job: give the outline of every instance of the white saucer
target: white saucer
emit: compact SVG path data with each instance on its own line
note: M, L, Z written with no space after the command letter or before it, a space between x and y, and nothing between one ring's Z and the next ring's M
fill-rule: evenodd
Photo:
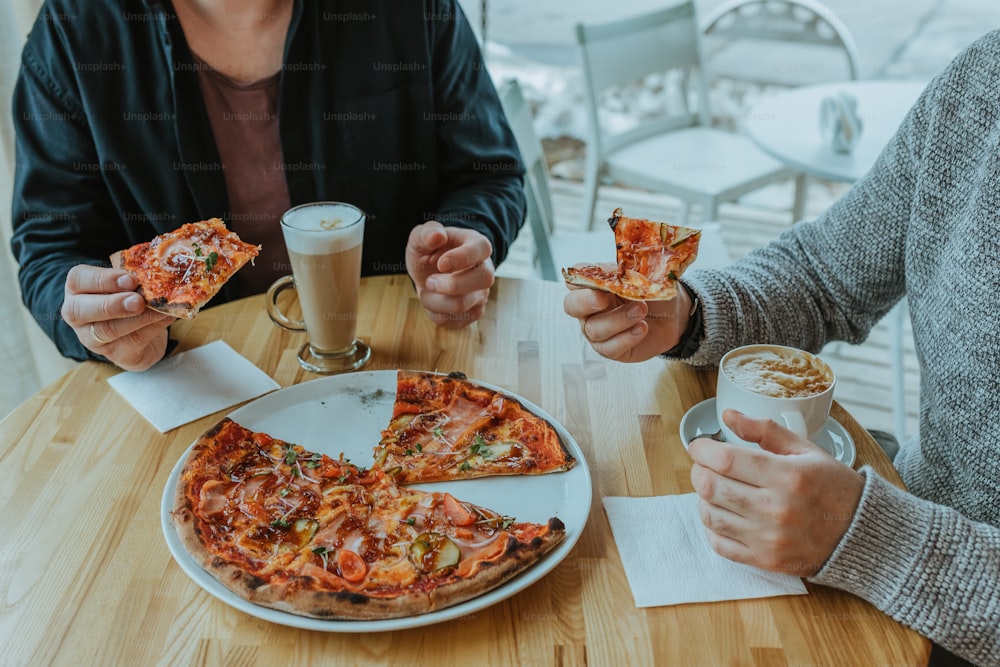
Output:
M719 431L714 398L710 398L697 404L687 411L680 421L680 437L682 443L686 449L689 442L699 436L713 434ZM853 466L856 456L856 449L852 438L848 431L837 421L831 417L828 418L820 435L816 438L815 443L829 453L839 461L849 466Z

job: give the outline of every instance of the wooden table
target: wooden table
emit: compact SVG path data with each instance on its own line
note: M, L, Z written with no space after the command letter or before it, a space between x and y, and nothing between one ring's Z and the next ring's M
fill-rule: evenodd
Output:
M32 397L0 424L0 665L140 665L231 664L235 665L396 664L447 665L926 665L930 644L859 599L832 589L809 585L811 595L645 609L636 608L599 498L608 495L642 496L691 492L689 459L678 436L678 422L688 408L714 393L714 374L656 360L636 366L601 359L583 341L577 323L562 312L563 285L501 278L482 321L460 331L437 330L425 317L407 278L395 276L364 279L358 332L375 350L370 369L414 368L455 370L507 388L538 404L566 426L583 449L593 477L594 497L588 525L571 555L542 580L509 599L471 616L427 627L383 633L347 634L299 630L258 620L210 597L179 569L166 548L159 520L160 500L168 474L189 444L223 412L160 435L105 382L117 370L106 364L86 363ZM259 296L204 311L196 320L173 326L182 350L222 338L285 386L316 377L300 370L294 355L304 339L270 324ZM898 483L898 477L877 446L846 412L836 405L834 416L849 429L858 446L859 458Z

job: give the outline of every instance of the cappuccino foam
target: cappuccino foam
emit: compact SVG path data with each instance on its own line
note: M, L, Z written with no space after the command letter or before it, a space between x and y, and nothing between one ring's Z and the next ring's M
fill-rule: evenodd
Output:
M782 354L774 350L762 349L735 355L727 359L723 367L723 372L735 383L755 393L778 398L793 398L813 396L827 390L833 382L832 373L822 361L804 353L792 353Z
M357 224L363 217L363 213L354 207L336 203L325 203L297 207L285 213L282 220L283 235L288 251L303 255L327 255L346 251L362 244L364 229L364 224Z

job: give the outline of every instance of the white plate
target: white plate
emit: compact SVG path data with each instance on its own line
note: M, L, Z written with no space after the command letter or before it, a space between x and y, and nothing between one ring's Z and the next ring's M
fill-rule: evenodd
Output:
M297 628L335 632L374 632L419 627L468 615L514 595L549 573L568 555L584 530L591 503L591 481L582 451L567 430L531 402L500 388L520 401L530 410L554 425L577 464L569 471L537 476L494 477L414 486L426 490L447 491L468 502L481 505L523 521L544 523L551 517L559 517L567 527L565 540L536 564L510 581L480 596L441 610L416 616L374 621L344 621L322 620L282 612L250 603L227 589L190 556L177 535L171 515L177 481L190 447L176 464L167 481L161 503L161 524L169 550L180 567L202 588L220 600L257 618ZM369 466L382 429L389 424L395 397L397 371L371 371L332 376L303 383L268 394L230 413L229 417L248 428L336 458L342 453L358 466ZM475 381L483 386L499 390L493 385Z
M699 403L688 410L682 418L680 424L680 435L682 443L686 449L691 440L699 436L713 434L719 431L714 398L710 398ZM838 421L831 417L827 420L821 433L816 439L815 443L832 455L836 459L849 466L853 466L856 456L856 450L853 439L849 433Z

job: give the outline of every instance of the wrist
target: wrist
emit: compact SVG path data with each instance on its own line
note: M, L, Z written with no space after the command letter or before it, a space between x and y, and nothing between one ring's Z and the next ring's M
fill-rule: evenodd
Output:
M679 290L684 291L691 303L687 316L686 326L679 340L675 346L664 352L661 356L680 359L688 358L694 354L700 345L704 330L704 326L702 310L702 305L699 298L688 289L684 283L678 281Z

